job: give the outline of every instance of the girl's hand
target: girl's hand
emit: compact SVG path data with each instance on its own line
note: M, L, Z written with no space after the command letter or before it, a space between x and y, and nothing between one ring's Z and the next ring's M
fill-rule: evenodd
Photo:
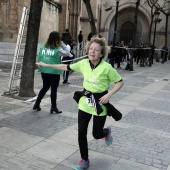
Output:
M45 63L41 62L35 64L39 67L45 67Z
M109 102L111 96L107 93L108 94L106 94L99 99L99 101L101 104L105 104Z

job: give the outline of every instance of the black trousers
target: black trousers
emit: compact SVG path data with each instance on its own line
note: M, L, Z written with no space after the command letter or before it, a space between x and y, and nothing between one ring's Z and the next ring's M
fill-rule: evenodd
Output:
M109 61L109 62L112 66L114 69L114 61L115 59L114 58L110 58Z
M122 59L121 60L122 56L120 55L118 55L117 58L117 68L120 68L120 63Z
M51 106L52 108L56 108L57 106L56 102L57 98L57 90L59 83L60 79L60 75L59 74L55 74L41 73L42 78L43 82L43 86L39 93L37 98L36 103L38 106L41 102L41 101L45 95L46 93L49 89L51 86L51 96L50 94L51 100Z
M63 71L63 83L67 83L68 81L68 79L70 71ZM72 62L64 62L64 64L70 64ZM69 57L69 59L70 59L70 58ZM63 59L63 61L64 61L64 60Z
M78 115L78 138L79 146L80 150L81 158L85 160L88 160L88 148L87 135L87 131L89 122L91 119L92 115L81 110L79 110ZM106 118L106 116L93 116L93 126L92 133L94 138L96 139L100 139L106 137L108 133L107 129L103 129L105 124Z
M70 71L63 71L63 83L67 83L68 82L69 72Z

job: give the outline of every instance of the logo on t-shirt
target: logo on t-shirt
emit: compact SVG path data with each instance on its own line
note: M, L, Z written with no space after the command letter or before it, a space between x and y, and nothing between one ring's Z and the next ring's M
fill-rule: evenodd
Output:
M42 55L46 55L53 56L54 54L54 50L52 49L43 48L42 51Z
M93 86L97 86L100 87L101 85L100 81L98 80L96 76L94 76L90 78L86 78L85 80L89 85L95 87Z

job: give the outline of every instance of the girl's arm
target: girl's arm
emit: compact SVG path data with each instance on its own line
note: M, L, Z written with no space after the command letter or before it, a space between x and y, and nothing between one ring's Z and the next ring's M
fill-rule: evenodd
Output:
M42 62L40 62L35 64L39 67L51 68L59 70L68 71L67 66L67 64L46 64Z
M110 97L118 91L119 91L124 84L124 82L122 81L118 82L117 82L112 89L112 91L111 89L108 93Z
M72 57L73 56L70 52L70 51L67 47L67 45L62 42L61 48L60 46L59 48L58 55L61 56L67 56Z
M111 96L121 89L121 88L124 84L124 82L122 81L118 82L117 82L112 89L113 90L111 90L106 94L99 99L100 101L100 103L105 104L110 100Z

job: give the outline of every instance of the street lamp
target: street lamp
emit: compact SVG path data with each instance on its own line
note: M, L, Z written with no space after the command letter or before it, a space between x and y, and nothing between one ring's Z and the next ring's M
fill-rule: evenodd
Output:
M116 53L117 50L115 46L116 46L116 42L114 41L116 41L116 37L117 25L118 11L119 4L119 0L116 0L116 7L115 20L114 31L113 40L113 44L111 48L111 54L110 52L111 55L109 63L114 67L114 58L117 54ZM108 11L113 9L111 8L115 6L113 6L110 7L105 9L105 11Z
M119 0L117 0L116 3L116 8L115 21L114 31L113 44L116 44L116 39L117 25L118 11L119 4Z
M113 40L113 44L115 44L116 39L117 25L118 12L119 2L121 0L116 0L116 11L115 16L115 20L114 31ZM113 7L115 7L115 6L109 6L111 7L106 8L105 11L109 11L113 9Z
M135 44L136 43L136 39L137 27L137 21L139 8L140 2L140 0L137 0L136 3L135 13L134 20L134 32L133 43ZM133 71L133 56L132 58L131 56L130 61L129 71ZM133 54L134 56L134 51Z
M137 0L136 3L135 13L134 20L134 33L133 42L136 43L136 37L137 31L137 27L138 21L137 23L139 9L140 1L141 0Z
M151 5L149 6L153 8L153 7L157 10L155 11L160 11L162 13L166 16L165 29L165 35L164 33L165 39L165 43L163 48L161 49L163 49L161 53L162 61L163 64L168 53L167 50L168 52L167 45L168 29L168 20L170 13L170 0L164 0L164 2L163 6L160 6L158 2L156 1L158 0L146 0L149 2L147 3ZM155 26L158 22L162 21L160 19L156 21L159 21L155 23ZM149 64L151 67L151 62ZM153 49L152 52L153 54ZM150 59L149 61L151 61ZM169 12L166 12L167 11ZM170 58L170 55L169 56Z
M166 16L166 23L165 30L166 28L165 33L165 45L167 48L167 38L168 34L167 36L168 32L168 20L170 13L170 0L167 0L168 6L168 10L167 8L168 12L163 14L167 15Z
M157 23L158 23L162 20L160 19L159 18L160 13L157 9L154 13L154 24L155 22L154 29L154 33L153 40L153 44L151 48L152 48L152 54L149 62L149 66L151 66L153 63L154 54L155 50L155 43L156 29Z
M168 30L168 21L170 13L170 0L165 1L167 2L168 6L168 8L162 11L160 11L166 15L166 19L165 32L165 44L163 48L163 50L166 50L164 51L162 51L162 63L166 62L165 61L166 55L167 57L168 52L165 52L168 51L167 44ZM165 10L169 10L168 11L166 14Z
M166 26L167 24L166 30L167 28L166 32L167 30L166 34L167 32L166 37L166 41L167 43L168 30L168 20L170 13L170 0L167 0L168 6L168 15L166 20L167 22ZM170 61L170 55L169 53L169 58L168 58Z

